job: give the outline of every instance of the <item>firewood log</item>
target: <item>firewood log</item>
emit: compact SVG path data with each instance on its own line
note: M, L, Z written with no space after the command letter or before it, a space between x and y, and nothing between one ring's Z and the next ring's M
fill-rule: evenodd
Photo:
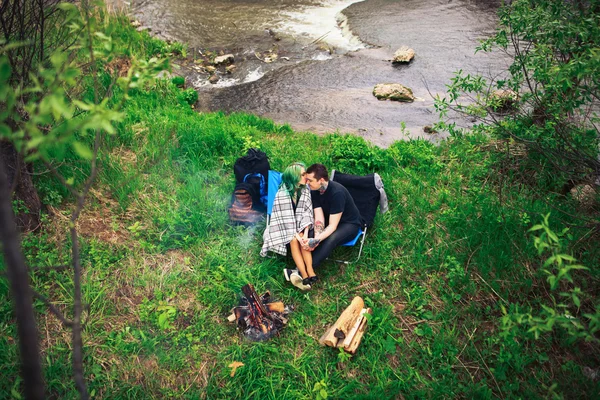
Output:
M259 296L256 292L252 284L247 284L242 287L242 292L248 301L251 308L254 308L256 313L259 314L257 317L263 317L268 319L272 319L269 313L265 307Z
M271 312L275 312L284 313L284 306L283 302L279 301L277 302L267 303L266 306L267 310Z
M363 321L364 318L365 320L364 314L367 313L367 309L362 309L359 316L356 321L354 325L350 330L343 341L341 340L343 346L346 347L350 345L352 341Z
M334 329L335 331L335 326L336 325L332 324L321 337L319 340L319 342L322 346L326 346L325 340L330 336L330 333L332 336ZM337 338L333 338L336 339L336 345L337 343Z
M350 305L346 308L332 327L333 329L328 330L323 342L326 346L336 347L339 339L345 339L346 335L355 323L355 322L364 306L364 302L361 297L357 296L352 301Z
M228 322L234 322L238 319L248 314L249 307L245 306L239 306L241 307L236 307L232 310L232 314L227 317ZM266 309L270 312L275 312L284 313L285 309L283 302L279 301L265 304Z
M363 315L361 323L348 346L344 346L344 350L354 355L361 341L367 326L367 318ZM368 307L365 313L371 314L371 309Z

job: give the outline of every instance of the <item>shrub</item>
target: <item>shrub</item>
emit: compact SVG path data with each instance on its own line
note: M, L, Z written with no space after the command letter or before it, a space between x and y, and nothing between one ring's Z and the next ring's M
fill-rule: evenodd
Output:
M183 87L185 86L185 78L181 76L174 76L171 80L171 81L175 86L184 88Z
M182 100L190 105L192 105L196 103L198 99L198 93L195 89L191 88L189 88L181 92L180 99Z

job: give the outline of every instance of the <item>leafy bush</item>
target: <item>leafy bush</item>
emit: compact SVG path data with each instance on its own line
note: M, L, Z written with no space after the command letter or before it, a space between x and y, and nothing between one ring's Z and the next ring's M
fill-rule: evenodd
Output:
M351 135L347 135L341 136L336 134L328 137L328 144L329 150L327 155L327 159L322 161L325 164L342 172L358 175L363 175L379 171L384 167L384 162L383 151L379 148L365 141L362 137Z
M190 105L194 105L198 100L198 92L193 88L190 88L183 90L180 96L180 99L184 102Z
M175 86L183 88L185 85L185 78L181 76L174 76L171 80L171 81Z

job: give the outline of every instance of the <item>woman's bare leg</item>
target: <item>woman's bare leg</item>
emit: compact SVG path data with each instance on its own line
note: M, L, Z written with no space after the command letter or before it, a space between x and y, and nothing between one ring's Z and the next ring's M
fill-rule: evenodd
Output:
M302 251L299 243L296 238L293 238L290 244L291 251L293 259L303 279L308 277L308 276L303 256L304 251ZM309 268L312 270L312 261ZM313 274L314 276L314 271Z
M302 249L301 250L301 254L304 261L304 263L306 267L307 277L311 277L316 275L313 269L312 264L312 253L309 251Z

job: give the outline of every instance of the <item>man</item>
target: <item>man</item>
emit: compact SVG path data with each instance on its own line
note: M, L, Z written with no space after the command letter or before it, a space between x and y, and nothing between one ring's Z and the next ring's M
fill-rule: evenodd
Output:
M321 164L313 164L306 171L306 181L310 188L315 216L314 238L302 238L302 244L305 249L312 251L312 265L315 269L327 258L336 247L351 240L357 235L361 225L361 216L348 190L342 185L333 181L329 181L328 172L325 166Z

